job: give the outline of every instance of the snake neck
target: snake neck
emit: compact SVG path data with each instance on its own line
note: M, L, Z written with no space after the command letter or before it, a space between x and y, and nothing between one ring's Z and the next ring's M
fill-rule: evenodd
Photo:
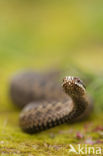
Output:
M70 114L69 115L69 120L71 121L82 115L84 113L88 106L88 100L86 95L85 94L81 96L79 95L77 96L73 95L71 96L73 103L73 108Z

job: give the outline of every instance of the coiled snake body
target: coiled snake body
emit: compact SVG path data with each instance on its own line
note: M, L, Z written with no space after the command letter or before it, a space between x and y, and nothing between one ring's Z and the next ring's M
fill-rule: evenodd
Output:
M10 86L10 94L12 99L14 103L21 107L24 107L20 114L20 118L19 122L21 127L23 131L30 133L34 133L62 124L62 123L74 121L78 119L82 119L83 117L91 112L91 108L90 110L92 104L86 92L85 87L83 83L79 78L70 76L66 76L63 80L62 86L57 83L55 74L50 74L52 73L46 74L40 74L33 72L25 72L15 76L12 80Z

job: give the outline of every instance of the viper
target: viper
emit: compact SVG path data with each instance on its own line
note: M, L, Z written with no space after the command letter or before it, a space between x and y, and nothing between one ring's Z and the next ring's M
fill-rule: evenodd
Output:
M18 74L12 78L10 85L10 95L12 99L13 103L14 103L20 107L23 108L20 114L19 121L20 126L23 131L29 133L36 133L56 126L64 123L69 122L80 120L86 116L88 116L91 112L93 105L93 103L88 95L86 91L86 88L83 82L80 78L71 76L65 76L62 81L61 84L56 82L56 73L43 74L39 74L34 72L26 72Z

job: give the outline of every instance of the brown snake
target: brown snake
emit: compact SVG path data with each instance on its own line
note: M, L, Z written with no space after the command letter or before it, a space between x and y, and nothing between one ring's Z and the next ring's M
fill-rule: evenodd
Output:
M62 86L58 84L55 80L55 76L51 75L50 73L46 76L42 74L41 76L32 72L25 72L27 73L20 74L13 78L10 85L10 91L11 97L14 103L15 103L21 107L24 107L20 114L19 122L22 129L24 131L28 133L34 133L48 129L64 123L74 121L78 119L82 119L85 114L87 114L91 111L92 105L91 101L86 92L86 91L85 87L83 83L79 78L70 76L66 76L63 80Z

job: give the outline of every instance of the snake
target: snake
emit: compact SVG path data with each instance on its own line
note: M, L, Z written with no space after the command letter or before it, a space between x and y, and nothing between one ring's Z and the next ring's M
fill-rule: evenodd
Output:
M81 120L86 116L91 113L93 107L93 103L86 90L86 88L83 81L78 77L72 76L65 76L62 81L63 82L58 82L57 80L58 74L54 72L46 73L41 73L30 71L26 71L28 72L22 72L13 76L12 80L10 82L10 96L14 104L18 106L23 109L20 113L19 120L19 124L22 130L27 133L32 134L37 133L62 124L65 123L70 123L74 121Z

